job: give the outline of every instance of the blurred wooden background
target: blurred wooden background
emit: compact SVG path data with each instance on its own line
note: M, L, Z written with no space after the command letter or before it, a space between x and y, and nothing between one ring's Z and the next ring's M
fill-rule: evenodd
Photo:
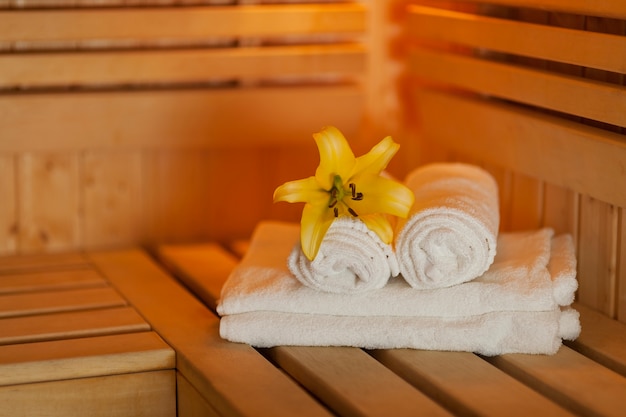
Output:
M301 205L272 204L272 190L283 182L312 175L319 159L310 135L330 123L340 128L360 154L389 133L403 146L389 168L399 179L419 164L441 160L469 161L486 167L499 180L503 231L547 226L575 235L579 260L580 302L626 322L626 231L623 218L626 205L625 90L626 56L626 6L622 1L494 0L489 2L380 0L307 2L301 1L88 0L58 1L0 0L0 255L207 240L227 241L247 237L258 220L272 218L298 221Z

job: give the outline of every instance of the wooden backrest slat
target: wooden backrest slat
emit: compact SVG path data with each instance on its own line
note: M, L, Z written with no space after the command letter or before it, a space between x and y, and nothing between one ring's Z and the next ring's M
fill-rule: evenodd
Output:
M263 48L220 48L197 50L156 50L136 52L110 52L38 54L0 54L0 88L22 86L26 88L60 86L92 86L101 87L106 85L187 83L246 78L266 78L286 76L303 76L320 74L355 75L364 72L366 53L361 45L338 45L282 46Z
M338 123L347 133L356 130L360 120L363 91L355 86L309 87L305 86L232 89L171 89L128 92L116 91L108 92L62 93L52 96L45 94L0 95L0 123L3 127L0 152L28 152L98 148L138 148L241 147L256 145L294 144L294 140L308 140L310 133L327 124ZM246 116L240 120L237 115Z
M345 4L220 6L198 7L113 8L109 9L10 10L0 11L0 42L33 41L63 41L132 39L187 39L213 37L267 36L324 33L346 33L361 32L365 29L366 19L365 6L356 3Z
M626 126L626 87L568 76L555 74L547 71L518 67L513 65L468 57L468 56L417 49L412 54L410 69L415 75L468 90L518 102L587 118L619 126Z
M424 91L419 94L423 104L421 116L426 134L440 142L455 148L467 148L468 154L495 164L501 164L515 170L605 201L622 206L626 205L626 189L613 185L626 180L624 169L626 162L626 147L620 135L511 105L431 91ZM454 124L446 117L454 113Z
M549 60L620 73L626 73L626 54L617 51L626 51L626 37L603 33L571 29L491 17L421 6L410 6L408 21L410 35L422 38L453 43L479 48L484 48L500 52ZM575 49L562 46L564 45L576 45Z
M603 0L599 1L579 0L570 0L566 1L560 0L490 0L489 3L495 5L509 6L536 9L540 11L548 10L574 14L615 18L626 19L626 4L620 0ZM476 0L460 0L463 1L473 2Z

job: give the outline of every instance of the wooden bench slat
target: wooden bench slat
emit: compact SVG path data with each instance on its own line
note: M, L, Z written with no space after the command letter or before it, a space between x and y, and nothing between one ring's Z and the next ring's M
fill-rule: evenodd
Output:
M133 373L118 375L26 384L12 386L0 387L0 417L29 416L64 417L71 415L87 415L95 417L117 416L122 417L134 417L138 415L147 415L155 417L170 417L176 415L176 387L174 370L161 370L161 371Z
M129 38L134 39L182 39L211 37L268 36L316 33L351 33L364 31L366 23L366 7L356 3L312 5L253 5L245 6L173 7L101 9L97 11L76 9L46 10L22 10L0 11L0 41L12 41L111 39Z
M32 316L8 318L0 320L0 345L33 342L67 338L82 337L144 331L151 330L149 325L132 307L116 307L118 308L103 309Z
M535 9L542 11L551 11L593 16L601 16L611 18L626 19L626 4L620 0L607 0L592 2L585 0L570 0L566 1L560 0L489 0L489 4ZM460 0L463 1L475 2L475 0Z
M126 334L62 340L0 346L0 386L67 379L80 378L164 369L173 369L175 365L175 353L154 331Z
M108 286L101 288L93 288L49 291L17 294L0 295L0 318L25 316L28 315L80 310L123 306L127 304L125 300L114 290Z
M614 51L626 51L626 37L601 33L563 28L489 17L422 6L413 5L409 7L408 28L410 35L422 38L455 43L507 53L555 61L621 73L626 73L626 55ZM576 48L564 48L563 45L576 45Z
M106 285L106 281L94 270L86 268L75 269L59 271L46 271L0 275L0 294L21 293L35 291L55 290L63 289L93 287L98 287Z
M543 394L575 412L587 415L622 416L624 411L623 407L626 394L626 378L563 345L557 354L551 356L533 355L520 355L516 354L499 356L487 359L492 363L524 382Z
M3 127L0 152L20 152L111 147L118 149L138 148L243 147L261 144L265 146L291 144L300 139L309 140L310 134L326 124L335 124L348 137L355 135L361 120L364 91L354 86L213 89L119 92L7 95L0 95L0 123ZM233 123L237 115L245 115L245 123Z
M88 263L83 255L78 252L73 252L69 253L59 253L33 254L13 256L8 256L0 257L0 275L44 270L47 272L58 269L63 270L68 270L74 268L83 268L88 267Z
M266 350L268 356L295 379L341 415L358 416L449 415L446 411L360 350L352 348L300 347L278 347ZM194 245L166 245L158 248L158 258L208 305L214 308L219 297L222 286L237 263L237 259L216 244Z
M352 44L336 45L316 45L180 50L113 52L22 54L10 54L0 55L0 87L26 86L30 88L40 86L107 85L197 82L214 79L278 77L283 76L329 74L353 75L364 71L366 54L363 46Z
M431 51L423 49L414 49L410 59L410 70L412 74L433 81L461 88L544 108L587 118L619 126L626 126L626 89L622 86L553 73L541 70L523 68L517 66L448 53Z
M210 405L221 414L229 415L280 416L329 416L328 411L309 396L300 387L248 345L228 343L219 337L219 319L151 261L144 253L137 251L90 252L89 257L97 267L137 310L148 319L154 328L177 353L177 369L205 398ZM276 401L274 393L281 393L281 401ZM236 368L246 372L233 372Z
M626 189L614 185L626 179L623 167L626 163L626 146L621 135L590 127L518 107L500 103L428 90L419 90L417 94L421 103L418 117L425 136L451 148L461 150L476 158L558 185L618 206L626 206ZM454 124L450 119L449 114L454 114ZM466 146L469 140L472 146Z
M464 352L445 352L398 349L372 351L373 356L395 372L432 397L445 404L455 413L462 415L501 416L567 416L572 414L473 354Z
M569 346L587 356L620 374L626 377L626 324L610 319L605 315L591 309L579 303L575 303L574 308L580 312L581 327L582 329L581 335L573 342L568 342Z

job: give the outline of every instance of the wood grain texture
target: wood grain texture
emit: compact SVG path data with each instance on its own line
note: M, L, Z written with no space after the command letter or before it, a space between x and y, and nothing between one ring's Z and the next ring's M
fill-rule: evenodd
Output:
M59 86L91 86L138 84L195 83L238 78L261 79L288 76L306 76L323 74L358 75L365 70L365 48L361 45L355 44L331 45L311 45L235 48L217 48L185 50L158 50L123 52L115 51L111 52L27 54L0 55L0 87L14 87L25 86L29 88Z
M141 314L147 317L153 327L177 353L177 369L204 397L220 414L232 415L279 416L305 415L310 416L328 416L329 412L311 398L299 386L268 362L257 352L248 345L229 343L219 337L219 319L151 261L144 253L137 251L90 252L89 257L94 263ZM280 392L282 400L278 403L270 394ZM232 372L235 368L246 369L245 373ZM162 305L168 305L169 309L163 309Z
M561 0L490 0L489 3L497 5L532 8L537 9L542 9L582 15L599 16L626 19L626 5L620 0L607 0L600 2L595 2L591 3L586 0L573 0L565 2ZM474 0L459 0L462 2Z
M19 231L18 250L22 253L48 251L66 251L79 246L81 241L81 232L82 218L80 214L79 161L76 151L69 153L27 153L20 155L18 169L18 191L20 198L18 214L19 218Z
M131 306L105 309L58 313L52 314L7 318L0 320L0 345L9 344L25 343L83 337L144 331L150 330L150 326Z
M175 377L175 370L164 370L151 372L133 373L121 375L88 378L0 387L0 400L4 406L0 409L0 416L64 416L73 415L106 416L139 416L172 417L176 416Z
M68 289L101 287L106 286L106 282L97 272L92 269L86 268L79 268L59 271L21 272L23 273L2 274L0 280L0 294L24 293L27 292Z
M0 143L0 152L61 151L65 152L85 148L146 149L206 148L293 145L302 140L308 140L311 134L332 123L350 137L356 137L362 115L363 90L355 86L307 86L228 89L193 89L122 92L116 91L54 94L0 95L0 122L3 126L3 139Z
M0 41L25 40L147 39L181 39L232 36L262 36L311 33L350 33L365 31L365 7L355 2L345 4L220 6L204 7L170 7L103 9L94 14L91 10L68 9L51 12L46 10L17 10L0 12Z
M0 206L0 256L14 254L17 249L17 238L18 229L17 206L16 181L16 174L15 159L13 155L9 154L0 154L0 193L3 197Z
M544 59L621 73L626 73L626 57L622 54L615 54L616 50L626 50L626 37L609 34L568 29L555 26L543 25L496 18L420 6L410 6L408 22L409 34L417 37L462 44L538 59ZM563 48L568 44L576 44L577 48Z
M175 353L155 332L139 332L135 333L30 343L0 346L0 386L5 386L29 383L131 373L175 368Z
M130 242L140 242L143 236L145 226L143 222L145 217L144 202L143 154L139 151L132 151L124 152L93 150L84 152L82 156L82 170L81 187L83 200L84 230L83 244L85 248L106 247L126 245Z

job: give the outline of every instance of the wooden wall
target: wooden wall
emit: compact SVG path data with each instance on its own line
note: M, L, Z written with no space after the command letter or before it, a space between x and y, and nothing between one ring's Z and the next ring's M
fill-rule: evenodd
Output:
M626 229L624 221L626 179L626 5L621 1L578 2L498 0L486 5L462 2L432 2L413 9L408 16L407 30L413 41L408 55L413 111L406 114L406 122L416 130L409 166L434 160L460 160L482 165L493 173L500 185L502 230L514 230L550 226L560 233L572 233L577 243L579 282L578 301L626 322Z
M263 2L254 1L72 0L0 1L0 255L55 251L164 242L247 237L258 220L272 216L297 220L301 206L272 204L272 190L282 182L311 175L317 165L317 154L311 134L332 123L350 137L357 135L363 119L365 96L363 85L368 65L365 45L367 21L366 7L357 2L326 2L314 6L303 1Z

